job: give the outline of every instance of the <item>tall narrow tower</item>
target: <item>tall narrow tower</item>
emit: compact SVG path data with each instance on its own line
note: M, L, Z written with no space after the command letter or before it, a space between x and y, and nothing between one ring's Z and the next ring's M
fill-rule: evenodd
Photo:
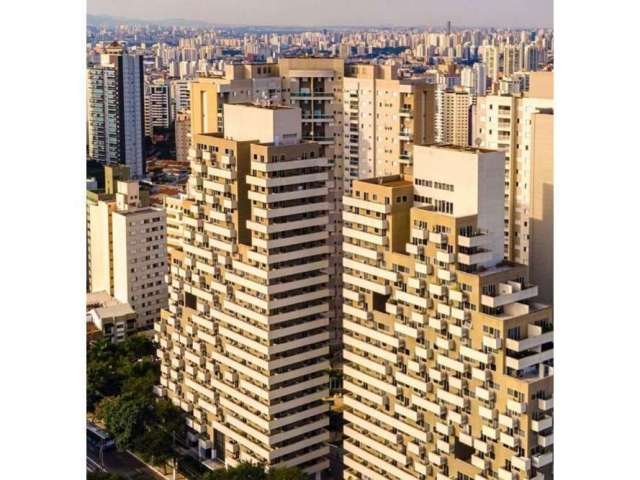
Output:
M101 56L99 64L90 66L87 70L88 153L89 159L109 164L124 164L129 167L132 178L141 178L144 174L144 73L142 55L128 55L122 46L114 42Z

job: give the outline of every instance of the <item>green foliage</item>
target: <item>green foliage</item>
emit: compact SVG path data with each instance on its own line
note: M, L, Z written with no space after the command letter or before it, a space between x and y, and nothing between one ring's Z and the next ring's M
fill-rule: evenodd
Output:
M101 402L101 413L108 431L113 435L117 448L121 450L133 448L135 441L145 433L146 425L152 414L153 404L149 404L146 398L133 395L134 394L125 394L115 398L104 407Z
M87 410L93 412L96 406L103 398L128 393L144 394L151 398L152 392L152 386L158 382L159 374L159 368L152 356L155 346L149 338L139 335L128 338L121 343L113 344L104 339L97 342L87 351Z
M97 418L102 421L113 437L118 449L132 449L139 453L145 461L156 464L163 464L174 456L173 439L174 434L179 437L184 434L185 426L183 412L168 400L155 398L153 394L153 386L159 383L159 365L153 356L155 345L145 336L133 336L118 344L113 344L103 340L95 343L87 354L87 399L88 409L94 412Z
M145 462L156 464L163 464L173 457L173 439L171 433L155 426L152 427L134 440L134 448L139 454Z
M308 480L308 475L296 468L292 467L283 467L281 468L277 468L270 470L266 480Z
M303 472L296 468L291 468L285 467L272 469L267 473L263 465L259 465L247 463L241 463L237 466L232 468L210 471L203 475L202 480L307 480L308 476Z

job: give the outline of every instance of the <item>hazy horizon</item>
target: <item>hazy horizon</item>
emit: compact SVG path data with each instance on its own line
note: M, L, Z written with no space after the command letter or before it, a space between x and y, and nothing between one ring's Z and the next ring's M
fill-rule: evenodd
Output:
M174 19L243 26L298 26L302 27L329 26L442 26L450 19L454 27L458 25L481 27L553 27L553 0L453 0L437 4L430 0L312 0L304 3L303 7L294 0L154 0L87 0L87 14L128 18L150 22Z

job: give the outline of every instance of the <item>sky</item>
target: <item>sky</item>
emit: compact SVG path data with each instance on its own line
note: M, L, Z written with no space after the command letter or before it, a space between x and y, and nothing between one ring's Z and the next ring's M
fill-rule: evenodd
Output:
M356 26L379 25L408 26L442 26L450 19L453 25L488 27L553 27L553 0L87 0L87 14L105 15L152 21L156 20L173 19L201 20L217 24L272 26Z

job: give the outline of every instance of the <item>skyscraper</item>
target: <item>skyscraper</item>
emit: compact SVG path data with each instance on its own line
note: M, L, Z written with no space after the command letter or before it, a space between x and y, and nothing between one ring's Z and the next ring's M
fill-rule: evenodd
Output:
M168 85L162 83L146 84L145 87L145 136L152 136L155 128L162 129L168 129L171 121L170 116L170 91Z
M182 111L177 113L174 126L175 130L176 160L180 162L188 162L188 151L191 143L190 132L191 121L189 113Z
M128 165L132 178L141 178L144 174L144 88L142 56L127 54L122 46L114 42L100 57L100 64L89 66L87 70L88 155L89 159L108 164L117 163Z
M359 178L370 178L376 176L402 173L411 163L412 144L433 144L434 126L434 85L426 83L425 79L399 79L396 65L350 65L345 75L343 88L344 102L344 192L350 195L352 182Z
M533 176L535 171L532 167L532 157L534 136L532 130L532 116L541 109L553 109L553 72L532 72L529 76L529 92L510 95L491 95L478 98L474 137L475 144L482 147L504 151L506 155L505 182L505 258L524 264L529 264L531 231L530 233L530 216L531 189L536 180ZM551 276L546 281L537 276L536 280L541 284L551 282ZM552 218L547 214L546 219L552 222ZM546 133L551 134L550 129L545 129ZM536 137L542 141L542 135Z
M457 88L439 91L437 96L435 126L435 142L460 146L467 146L470 144L471 118L471 108L473 101L473 96L464 88L457 87Z
M434 479L547 478L552 469L553 449L553 324L551 307L536 303L537 287L529 284L526 266L502 262L503 185L504 153L486 150L443 146L414 147L414 176L390 176L354 182L353 195L344 199L345 244L344 249L345 302L344 307L344 421L345 479L368 478L379 480Z
M329 239L328 162L317 142L302 142L300 108L227 103L224 108L224 133L202 133L194 135L190 154L192 170L182 213L182 243L171 255L169 308L156 325L162 364L161 384L155 392L168 397L188 413L189 440L203 460L214 458L232 467L242 461L259 462L271 466L297 466L317 479L328 467L328 405L322 400L328 396L329 340Z

